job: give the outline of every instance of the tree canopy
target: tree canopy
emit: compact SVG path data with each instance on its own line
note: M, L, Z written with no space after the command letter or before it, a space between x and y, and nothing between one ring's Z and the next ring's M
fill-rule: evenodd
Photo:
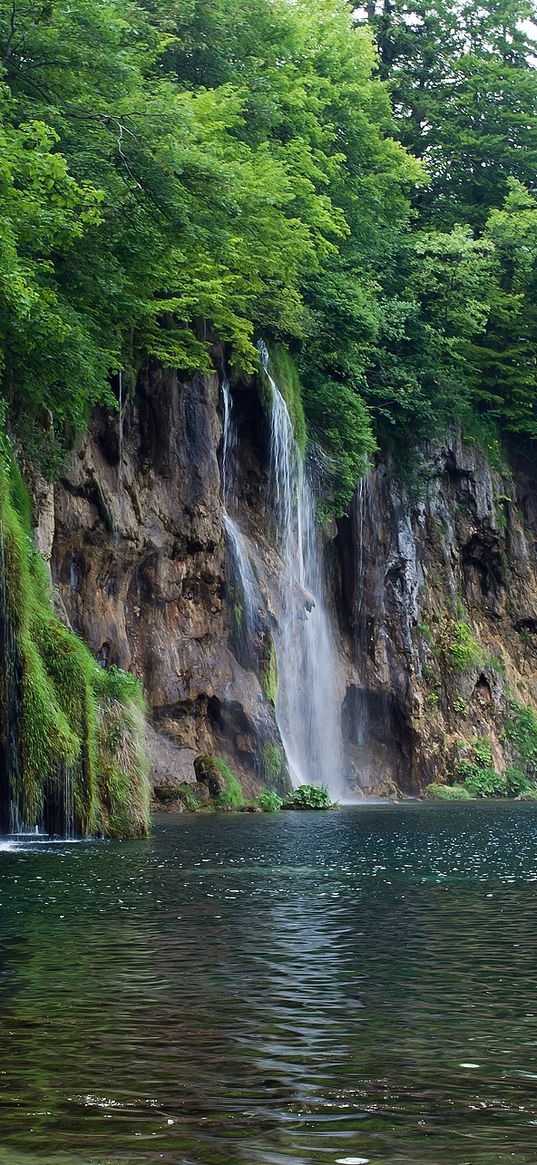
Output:
M404 448L442 431L449 418L491 420L507 431L534 438L536 207L532 191L537 151L535 49L524 22L531 13L527 0L494 0L486 5L390 0L357 12L344 0L82 0L0 0L0 365L5 405L25 423L66 436L85 425L94 402L114 403L114 374L131 375L149 355L186 373L210 368L214 337L225 343L231 364L248 372L256 368L259 335L287 345L298 365L311 437L323 445L333 467L334 507L344 508L376 440Z

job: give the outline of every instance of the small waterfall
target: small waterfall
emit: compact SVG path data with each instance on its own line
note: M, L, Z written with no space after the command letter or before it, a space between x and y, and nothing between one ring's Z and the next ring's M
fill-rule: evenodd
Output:
M271 389L272 401L270 444L270 484L271 502L276 524L276 540L285 565L281 591L281 613L275 640L279 680L276 715L294 786L305 783L326 784L334 797L341 797L345 789L344 761L340 711L343 686L339 681L340 672L338 655L326 603L320 532L315 519L315 504L311 475L305 467L296 440L287 404L274 379L266 346L261 341L258 346L263 369Z
M369 510L370 496L370 476L369 471L360 481L357 487L352 514L354 543L357 551L356 567L354 615L355 637L355 659L360 685L357 693L354 711L354 736L358 749L360 772L360 782L363 787L367 787L371 764L369 744L370 739L369 722L369 709L367 695L367 675L368 623L365 603L366 563L365 557L366 537L366 524Z
M224 505L222 516L232 565L233 587L235 594L235 620L240 641L240 653L245 666L255 668L257 663L255 645L259 622L259 612L260 600L258 584L250 561L248 540L229 510L237 511L236 484L236 461L237 433L232 417L232 400L227 375L222 370L221 387L223 403L223 432L221 476L222 480L222 498Z

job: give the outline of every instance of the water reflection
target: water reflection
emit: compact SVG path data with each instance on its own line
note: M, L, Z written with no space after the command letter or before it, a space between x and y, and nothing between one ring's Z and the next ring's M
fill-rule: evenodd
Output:
M152 1165L160 1161L173 1165L325 1165L343 1161L415 1165L535 1165L537 1008L534 1004L537 809L534 805L363 806L336 814L166 819L147 843L20 846L1 852L0 1013L1 1037L0 1144L2 1165Z

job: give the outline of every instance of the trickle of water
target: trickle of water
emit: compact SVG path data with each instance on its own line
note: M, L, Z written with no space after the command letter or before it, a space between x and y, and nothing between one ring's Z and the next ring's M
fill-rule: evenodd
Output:
M276 540L285 565L280 598L281 613L275 639L279 683L276 705L276 716L294 787L304 783L327 784L332 797L341 797L345 791L345 767L340 712L344 686L335 639L327 607L320 532L315 519L315 503L311 480L300 453L286 402L274 378L266 345L261 341L258 346L262 367L271 389L272 401L270 444L270 494L276 525Z
M367 685L367 615L365 607L365 590L366 572L365 549L365 531L370 499L370 477L368 472L359 482L355 495L353 512L354 540L357 551L355 602L355 659L360 685L357 694L354 721L354 735L359 752L360 780L363 787L367 786L371 767L369 719L369 709L366 691Z
M259 620L260 597L258 584L251 563L250 545L247 537L240 528L237 521L231 516L230 510L237 511L236 481L236 461L237 433L232 417L232 401L229 383L225 371L222 371L221 386L223 405L223 431L221 477L222 498L224 505L222 517L232 564L233 583L239 598L240 614L241 638L245 648L245 663L254 665L254 642Z

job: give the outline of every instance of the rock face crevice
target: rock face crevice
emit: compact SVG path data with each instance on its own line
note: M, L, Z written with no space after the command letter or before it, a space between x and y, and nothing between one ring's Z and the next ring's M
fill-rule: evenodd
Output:
M151 715L150 744L154 782L195 782L195 757L217 754L238 773L247 792L283 779L276 761L282 750L274 713L271 631L278 619L278 560L267 515L267 424L254 381L244 379L233 389L238 437L238 520L249 544L261 598L255 651L247 651L241 636L224 532L221 481L222 407L217 375L183 380L175 373L150 364L124 404L121 421L97 409L85 439L72 454L61 481L52 488L36 483L37 546L49 561L60 613L84 639L104 666L120 665L143 679ZM418 793L428 781L449 775L456 742L487 734L499 759L508 698L536 704L537 581L536 576L537 491L529 465L514 463L509 474L496 473L477 449L463 445L455 432L442 446L425 451L425 484L416 498L401 483L389 458L380 456L359 489L349 515L326 531L325 557L331 609L345 683L340 702L350 795L387 792L394 784L407 793ZM463 673L450 667L449 642L455 623L466 622L480 647L479 662Z

